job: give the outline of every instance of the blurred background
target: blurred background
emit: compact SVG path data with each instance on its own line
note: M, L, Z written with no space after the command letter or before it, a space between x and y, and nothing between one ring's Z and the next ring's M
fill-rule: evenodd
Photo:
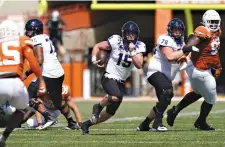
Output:
M126 83L125 96L136 98L145 97L153 98L155 95L154 89L147 82L145 78L148 63L151 61L152 54L152 50L159 35L165 33L167 24L172 18L177 17L184 21L186 28L186 37L192 32L194 28L201 24L201 18L206 9L217 9L221 17L221 30L225 31L225 0L161 0L155 1L151 0L147 1L121 1L117 0L105 1L52 1L42 0L22 1L0 0L0 20L9 19L16 21L20 29L20 33L24 34L24 26L27 20L33 18L37 18L41 19L45 26L45 33L50 35L53 43L57 49L58 57L64 68L65 72L65 79L64 83L71 86L71 93L74 98L81 98L88 99L103 96L104 92L101 85L101 77L104 70L92 66L91 61L91 54L93 46L97 43L106 39L113 34L121 34L121 26L127 21L131 20L136 22L139 26L141 31L140 36L140 40L146 43L147 49L145 56L145 64L142 70L133 69L131 76ZM182 96L191 90L191 88L186 73L181 71L173 82L176 96ZM223 71L218 81L218 92L220 98L225 94L224 82L225 78L225 74ZM225 70L225 37L223 32L221 39L221 45L220 52L222 65ZM24 83L28 85L32 76Z

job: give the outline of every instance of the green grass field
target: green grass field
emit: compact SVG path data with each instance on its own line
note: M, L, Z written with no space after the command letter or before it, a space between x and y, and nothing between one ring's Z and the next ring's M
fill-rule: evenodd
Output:
M123 102L117 114L109 121L105 123L91 127L90 134L85 136L81 135L81 130L64 130L63 126L66 126L66 122L62 116L60 116L58 124L44 131L30 130L20 130L14 131L7 141L7 147L129 147L147 146L156 147L221 147L225 146L225 102L218 102L213 109L213 110L208 119L209 124L216 128L216 131L209 132L196 130L193 125L199 113L201 102L198 102L192 105L181 113L178 117L173 128L168 127L169 131L167 132L137 132L136 128L145 117L154 104L156 102ZM89 119L92 109L92 104L96 102L76 102L79 108L84 120ZM164 123L167 127L166 120L166 115L164 118ZM173 107L171 104L169 108ZM175 105L177 102L173 102Z

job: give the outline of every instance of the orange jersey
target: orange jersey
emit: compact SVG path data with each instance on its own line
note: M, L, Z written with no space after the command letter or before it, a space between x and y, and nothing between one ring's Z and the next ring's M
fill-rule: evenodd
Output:
M63 84L62 89L62 100L67 101L69 96L70 96L70 87L67 85Z
M67 85L63 84L62 89L62 100L63 102L62 103L66 102L66 100L67 102L70 95L70 87ZM47 108L52 110L56 109L54 106L54 105L48 94L44 97L44 104L46 107Z
M32 71L36 74L37 77L41 77L41 72L40 67L33 53L33 47L32 42L28 37L22 36L14 36L16 37L12 37L1 39L0 42L0 76L1 78L8 77L12 77L17 76L21 77L23 73L24 62L26 58L28 60L31 66Z
M220 60L218 51L220 47L220 38L221 30L218 31L213 33L209 31L206 27L202 26L200 26L196 28L194 32L194 35L200 38L201 40L200 44L196 46L196 47L200 49L200 52L192 52L191 57L191 59L193 63L196 68L202 70L206 70L216 66L220 65Z
M33 48L32 43L32 41L27 37L23 37L18 36L14 37L6 38L0 40L0 76L3 77L17 76L21 76L23 72L23 68L24 60L25 60L24 53L27 48L28 47L32 49Z

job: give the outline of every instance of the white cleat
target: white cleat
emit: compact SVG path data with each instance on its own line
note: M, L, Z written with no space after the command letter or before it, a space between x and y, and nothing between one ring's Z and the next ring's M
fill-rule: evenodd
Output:
M169 130L164 126L158 126L156 130L156 128L152 128L151 131L156 132L165 132Z
M48 120L42 127L38 128L38 130L42 130L46 129L55 123L56 122L52 120Z
M5 137L1 135L0 138L0 147L4 147L5 145L5 141L6 141Z

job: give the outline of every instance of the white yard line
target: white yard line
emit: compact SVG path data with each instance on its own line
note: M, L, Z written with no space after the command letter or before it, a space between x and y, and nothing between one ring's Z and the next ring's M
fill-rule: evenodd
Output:
M153 97L124 97L123 100L125 103L126 101L129 102L138 101L136 102L140 101L138 102L147 101L154 101L154 102L158 101L157 98ZM93 97L95 98L91 98L87 100L86 100L82 98L74 98L74 101L77 102L91 102L100 101L102 97ZM175 97L171 100L174 101L179 101L184 97ZM225 98L224 97L222 98L218 98L217 101L225 102ZM204 99L202 98L200 99L199 100L199 101L203 101Z
M109 120L106 122L105 123L119 122L130 121L141 120L145 119L145 117L141 117L133 116L135 117L131 117L117 118L113 118ZM189 116L198 115L199 115L199 111L197 112L188 112L180 113L177 117ZM219 110L215 111L213 111L209 114L214 114L225 113L225 110ZM166 117L167 117L166 113L165 116Z
M143 117L133 116L135 117L131 117L117 118L113 118L105 122L106 123L122 122L127 121L131 121L142 120L146 117L141 116ZM177 117L191 116L195 115L199 115L199 112L183 112L185 113L180 113ZM216 114L225 113L225 110L219 110L215 111L213 111L209 114ZM65 125L67 124L59 123L56 125L51 127L63 127L67 126ZM90 129L93 130L124 130L122 129ZM15 131L18 130L25 130L23 129L29 130L26 128L19 128L15 129ZM0 128L0 132L2 132L4 129L5 128ZM126 130L136 130L134 129L123 129ZM60 128L61 131L62 128ZM165 117L167 116L166 114Z

